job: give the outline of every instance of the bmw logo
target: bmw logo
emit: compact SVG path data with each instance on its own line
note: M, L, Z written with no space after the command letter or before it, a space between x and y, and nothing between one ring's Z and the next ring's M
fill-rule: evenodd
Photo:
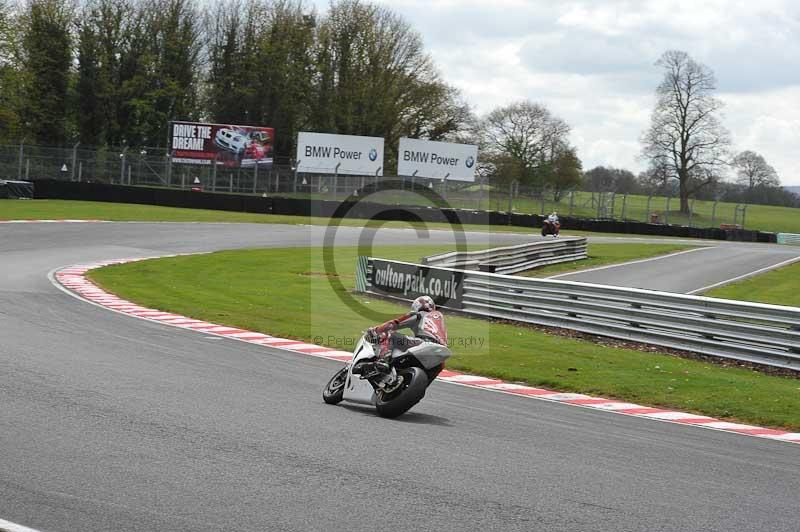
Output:
M468 168L472 168L475 162L474 158L471 156L470 156L466 159L465 163L467 167Z
M369 157L370 161L374 161L377 159L378 153L377 155L377 150L373 148L370 152L369 155Z

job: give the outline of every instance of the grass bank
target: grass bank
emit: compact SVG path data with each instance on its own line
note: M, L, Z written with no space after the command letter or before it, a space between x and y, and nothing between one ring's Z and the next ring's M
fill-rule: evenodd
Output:
M371 322L397 315L407 308L401 305L349 293L354 283L353 269L357 251L353 248L337 248L334 255L338 274L325 270L319 249L238 250L198 256L168 258L103 268L90 273L90 277L108 290L146 306L276 335L307 340L347 349ZM455 355L448 367L456 369L560 390L598 394L627 401L689 411L751 423L800 430L800 381L745 370L554 336L528 328L459 317L449 317L448 325ZM376 248L377 255L410 261L445 249L433 246ZM352 310L339 297L351 297L379 315L368 320ZM338 292L332 288L329 279L335 275L344 285Z
M587 259L551 265L525 273L524 275L532 277L545 277L563 273L576 272L584 269L626 262L670 254L693 248L693 246L686 246L670 244L641 244L637 243L609 244L589 243L587 247Z
M740 300L790 306L800 307L800 263L796 263L771 271L739 282L714 289L704 294L711 297Z

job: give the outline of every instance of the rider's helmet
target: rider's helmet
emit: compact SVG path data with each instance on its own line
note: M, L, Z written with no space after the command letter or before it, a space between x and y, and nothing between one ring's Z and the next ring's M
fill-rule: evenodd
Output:
M411 307L412 311L417 312L423 311L428 312L435 310L435 304L432 298L428 296L420 296L413 301Z

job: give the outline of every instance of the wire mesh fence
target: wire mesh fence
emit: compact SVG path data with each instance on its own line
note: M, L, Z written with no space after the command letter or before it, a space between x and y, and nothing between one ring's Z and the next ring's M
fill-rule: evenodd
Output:
M56 147L38 146L21 143L16 145L0 145L0 178L26 180L49 179L191 189L222 193L254 194L341 201L353 196L369 195L369 201L395 205L430 205L430 200L420 191L426 187L445 199L451 207L473 210L490 210L536 214L556 212L561 215L600 219L642 221L660 224L677 224L702 227L715 227L726 224L743 228L746 220L746 205L691 199L688 212L681 212L679 199L673 196L623 194L613 191L592 192L575 189L566 190L549 187L526 187L515 183L499 183L480 178L475 182L450 181L438 179L372 175L339 175L332 169L314 173L298 172L289 158L276 159L274 163L236 166L234 162L198 164L175 163L163 148L97 148L80 146ZM380 188L386 181L392 181L396 186Z

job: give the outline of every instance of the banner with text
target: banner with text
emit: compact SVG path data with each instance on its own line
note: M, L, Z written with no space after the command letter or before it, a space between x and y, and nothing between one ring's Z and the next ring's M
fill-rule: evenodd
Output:
M372 270L368 280L369 290L378 293L411 300L423 295L430 296L438 306L443 306L451 308L462 308L462 303L464 272L441 269L407 263L388 261L377 259L372 259Z
M304 132L300 132L298 136L297 152L296 156L298 172L302 172L351 175L383 175L384 145L384 139L377 137L354 136Z
M218 124L186 122L171 122L170 127L170 152L173 163L210 165L215 162L226 167L253 167L257 165L259 169L270 169L273 163L274 128Z
M465 181L474 181L474 176L478 153L477 146L405 138L401 138L398 153L398 175L443 179Z

